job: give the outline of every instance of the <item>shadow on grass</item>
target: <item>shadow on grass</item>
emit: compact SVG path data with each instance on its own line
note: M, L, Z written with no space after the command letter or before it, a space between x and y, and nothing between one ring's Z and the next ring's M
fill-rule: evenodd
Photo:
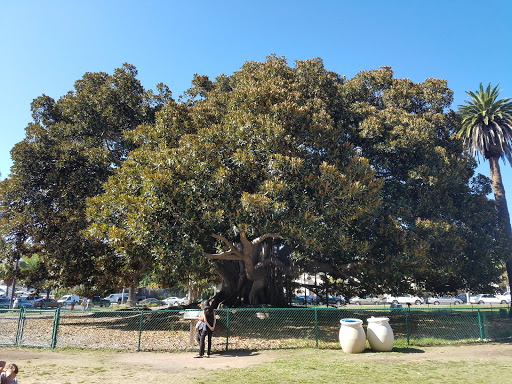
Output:
M507 338L492 340L493 343L504 344L511 344L512 342L512 337L507 337Z
M415 353L425 353L425 351L421 349L409 347L402 347L400 348L394 347L392 351L393 352L408 354Z
M233 357L250 357L259 355L261 353L257 350L234 350L232 351L223 351L215 354L220 356Z

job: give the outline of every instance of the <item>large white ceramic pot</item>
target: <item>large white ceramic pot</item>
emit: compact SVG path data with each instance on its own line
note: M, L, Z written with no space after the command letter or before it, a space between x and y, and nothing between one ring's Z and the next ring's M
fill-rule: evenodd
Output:
M340 319L340 325L339 338L342 350L346 353L358 353L362 352L365 348L366 344L366 338L365 333L362 326L363 321L359 319Z
M368 324L367 331L367 338L371 348L374 351L382 352L387 351L391 351L393 348L394 339L394 335L391 327L389 323L389 318L383 317L372 317L367 319Z

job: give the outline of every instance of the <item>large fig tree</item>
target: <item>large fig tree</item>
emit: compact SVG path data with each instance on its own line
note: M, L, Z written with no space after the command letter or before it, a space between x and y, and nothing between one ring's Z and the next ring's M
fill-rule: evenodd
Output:
M367 160L361 157L340 128L341 120L340 90L344 79L324 69L321 60L299 62L291 69L282 58L270 57L265 63L246 63L241 70L228 77L220 76L214 82L196 75L190 98L182 105L171 102L160 112L154 126L140 127L129 135L138 147L106 186L106 194L90 199L89 218L94 221L89 231L100 239L105 239L122 254L133 254L134 249L151 250L153 263L163 279L195 278L205 273L211 273L212 260L223 284L215 301L229 305L270 303L276 305L284 304L283 288L301 265L315 262L330 263L337 269L346 268L355 257L365 254L368 245L357 238L357 232L378 206L381 181L377 180Z

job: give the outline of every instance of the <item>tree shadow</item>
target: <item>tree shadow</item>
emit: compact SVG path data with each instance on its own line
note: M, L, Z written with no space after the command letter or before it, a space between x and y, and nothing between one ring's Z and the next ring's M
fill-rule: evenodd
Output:
M492 341L493 343L502 344L511 344L512 342L512 337L506 337L508 338L498 339L493 339Z
M257 356L261 353L257 350L235 350L231 351L227 350L229 351L223 351L216 353L217 355L229 357L248 357Z
M425 353L425 351L421 349L409 347L399 347L401 348L394 347L392 351L393 352L408 354L415 353Z

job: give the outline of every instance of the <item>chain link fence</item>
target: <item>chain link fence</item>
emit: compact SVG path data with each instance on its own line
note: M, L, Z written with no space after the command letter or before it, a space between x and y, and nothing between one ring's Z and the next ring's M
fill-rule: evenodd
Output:
M490 308L428 309L383 308L379 309L349 308L216 309L217 322L212 347L212 351L298 348L302 347L339 348L338 336L341 318L354 318L363 320L365 329L369 317L388 317L395 337L394 348L406 348L410 346L419 346L476 342L491 340L504 340L512 337L512 319L507 308L495 309ZM197 350L195 338L195 319L190 319L190 310L119 311L97 310L92 311L46 310L0 310L0 345L11 346L34 346L46 348L69 347L75 348L144 351L174 351Z

